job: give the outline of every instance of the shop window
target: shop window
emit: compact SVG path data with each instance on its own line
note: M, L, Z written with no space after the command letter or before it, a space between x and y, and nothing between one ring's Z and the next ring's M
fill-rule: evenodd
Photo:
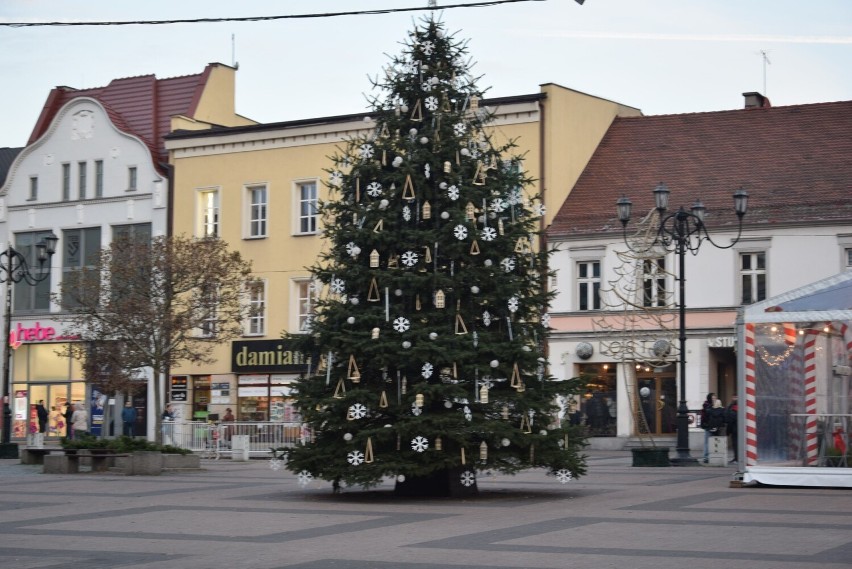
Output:
M50 307L50 292L52 275L39 282L34 286L24 281L15 284L13 289L14 293L14 310L19 311L33 312L38 311L48 311ZM15 235L15 248L25 259L33 276L39 278L50 269L47 262L40 264L37 258L37 250L36 245L51 233L50 231L31 232L19 233Z
M580 364L579 369L579 376L585 383L585 389L578 402L574 402L574 409L568 411L569 419L572 424L580 424L585 426L589 436L615 436L617 432L617 392L616 365L603 363L605 364Z

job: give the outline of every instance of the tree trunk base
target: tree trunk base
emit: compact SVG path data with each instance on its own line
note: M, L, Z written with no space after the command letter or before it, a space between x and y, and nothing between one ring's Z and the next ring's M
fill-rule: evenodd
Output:
M465 486L462 481L462 475L466 472L474 472L467 469L447 469L438 471L426 476L414 477L408 477L403 481L397 480L394 492L396 496L411 497L460 497L473 496L479 494L475 478L471 485Z

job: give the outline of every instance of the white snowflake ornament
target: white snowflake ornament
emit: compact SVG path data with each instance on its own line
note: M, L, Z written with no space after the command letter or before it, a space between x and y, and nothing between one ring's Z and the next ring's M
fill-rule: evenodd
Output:
M447 189L447 194L448 198L454 201L458 200L460 196L460 192L458 187L454 185L450 185Z
M453 127L454 132L456 136L463 136L467 131L467 126L463 123L456 123Z
M336 294L342 294L345 290L345 283L342 279L338 278L334 278L331 280L330 287L331 291Z
M482 230L481 236L483 241L490 242L494 240L497 236L497 230L491 227L487 227Z
M394 320L393 325L394 330L401 333L408 331L410 328L410 320L404 317L399 317Z
M276 458L272 458L269 462L269 466L271 470L276 471L280 470L282 466L282 461L281 460Z
M513 313L517 311L519 308L519 302L518 298L513 296L508 300L507 304L509 311Z
M353 257L357 257L361 250L357 244L353 242L349 242L345 247L347 254Z
M303 470L298 473L297 478L299 486L304 487L308 486L312 482L314 477L308 470Z
M459 240L463 240L467 237L468 233L467 228L463 225L457 225L453 230L455 237Z
M428 56L428 55L432 55L433 52L436 45L431 41L426 40L421 46L421 49L424 54Z
M402 263L407 267L413 267L417 262L419 257L418 254L412 251L407 251L402 254L401 258Z
M491 211L497 213L501 213L508 207L508 203L503 200L504 199L499 198L495 198L492 202L490 206Z
M355 419L360 419L364 418L367 414L367 408L364 404L356 403L349 407L348 413L350 418Z
M428 111L434 111L438 109L439 103L437 98L433 96L430 96L425 99L424 105Z
M374 149L372 145L367 143L365 143L360 146L358 151L359 155L362 160L367 160L373 157Z
M417 416L419 416L422 412L422 408L418 407L416 403L412 403L411 409L412 415Z
M372 197L377 197L381 196L383 192L382 185L378 182L374 181L367 185L367 194Z
M502 259L500 263L506 273L510 272L514 270L516 266L516 263L514 259L510 257Z
M329 178L329 185L339 187L343 180L343 176L341 172L337 171L332 172Z
M548 313L544 313L541 317L541 324L545 327L550 327L551 317Z
M492 317L490 313L487 310L483 312L482 319L483 323L486 327L490 326L490 325L492 321Z
M363 453L359 451L355 450L348 453L347 456L347 462L354 466L357 466L363 463L365 458Z
M411 447L413 451L419 452L423 452L427 450L429 446L428 439L422 436L418 436L411 440Z
M476 480L475 474L471 471L468 470L461 473L460 478L460 482L463 486L467 487L471 487L475 484Z
M538 203L533 209L533 210L537 216L542 217L546 214L546 207L544 204Z
M412 217L411 208L407 205L406 204L403 208L402 213L403 219L406 221L410 221Z
M565 484L573 479L571 472L567 469L561 469L557 471L556 470L555 475L560 482L563 484Z
M433 365L429 362L425 362L421 369L421 374L424 379L428 379L432 376L434 369Z

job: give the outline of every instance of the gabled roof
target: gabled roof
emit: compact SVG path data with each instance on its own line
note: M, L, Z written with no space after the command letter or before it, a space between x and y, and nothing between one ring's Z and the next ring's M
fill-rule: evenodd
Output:
M202 73L171 78L158 79L153 75L147 75L115 79L104 87L77 89L62 86L52 89L28 141L29 146L45 133L56 114L63 105L78 97L91 97L103 104L115 126L142 139L150 148L155 161L167 162L167 157L163 137L169 133L171 116L180 114L193 117L213 64L209 64Z
M711 229L735 226L738 221L733 211L733 192L743 186L749 193L749 207L743 227L753 227L803 224L852 223L852 101L691 114L616 118L547 231L551 239L621 231L615 207L618 198L625 195L631 199L636 221L653 207L652 191L661 180L671 189L670 208L689 207L700 198L707 209L707 224Z
M2 147L0 150L0 188L4 184L9 170L16 157L17 157L24 148L16 148Z

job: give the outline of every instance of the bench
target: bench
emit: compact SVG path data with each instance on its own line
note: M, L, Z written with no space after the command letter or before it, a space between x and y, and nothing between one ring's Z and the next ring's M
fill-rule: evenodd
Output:
M44 456L52 452L56 452L60 450L55 448L19 448L20 464L26 464L39 465L44 463Z
M116 458L131 456L126 453L117 453L110 451L102 452L107 449L82 449L78 451L55 452L43 456L44 474L65 474L78 473L81 461L90 463L92 472L106 472L114 465Z

